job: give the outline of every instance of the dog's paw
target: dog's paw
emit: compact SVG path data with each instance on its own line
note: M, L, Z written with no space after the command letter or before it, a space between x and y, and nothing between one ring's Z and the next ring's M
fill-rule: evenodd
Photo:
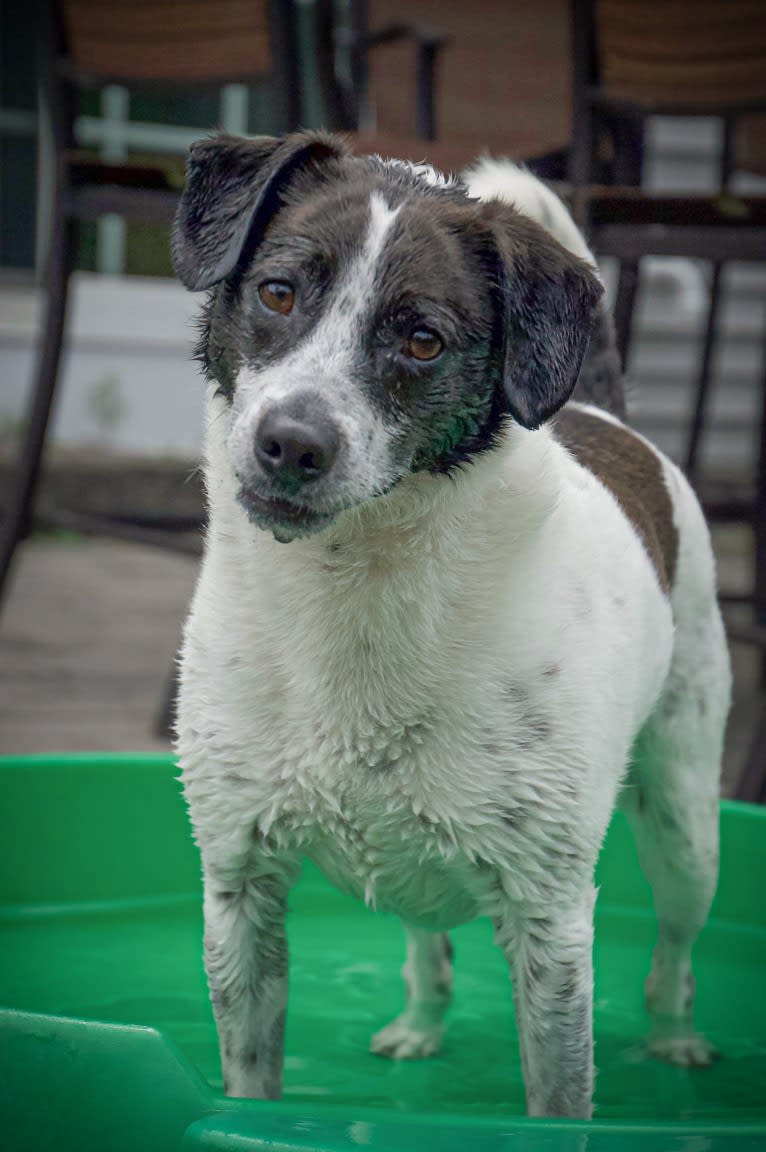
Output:
M439 1051L444 1033L444 1024L432 1024L425 1027L415 1027L406 1012L374 1035L371 1040L370 1052L397 1060L415 1060L429 1058Z
M721 1054L704 1036L698 1033L691 1032L683 1035L662 1035L650 1036L647 1041L648 1054L653 1058L682 1067L691 1068L709 1067Z

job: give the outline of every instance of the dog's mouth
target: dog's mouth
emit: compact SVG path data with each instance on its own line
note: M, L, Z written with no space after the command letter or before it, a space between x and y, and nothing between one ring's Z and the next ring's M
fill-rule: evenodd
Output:
M277 541L285 543L302 536L312 535L328 526L336 516L332 513L321 512L294 501L275 497L264 497L243 485L239 490L238 499L252 523L261 528L271 531Z
M372 493L354 501L339 501L333 506L318 509L293 498L287 498L283 495L262 494L245 482L240 483L237 499L252 524L271 533L279 543L288 543L297 538L311 536L329 527L344 513L366 506L385 496L395 488L402 477L398 474Z

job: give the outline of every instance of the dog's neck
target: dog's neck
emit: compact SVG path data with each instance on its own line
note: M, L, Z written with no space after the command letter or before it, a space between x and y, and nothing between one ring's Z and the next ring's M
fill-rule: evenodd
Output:
M470 538L499 530L514 538L543 523L555 505L558 492L557 473L548 460L551 440L547 431L532 433L511 424L496 447L476 457L449 475L413 474L402 480L390 493L340 517L320 538L325 547L354 555L396 559L397 565L422 549L444 548L450 540L462 551ZM499 523L497 499L499 493L503 513Z
M393 583L401 580L403 568L411 569L437 553L447 556L452 547L465 554L467 541L475 540L480 554L482 538L497 541L498 535L512 542L540 529L558 503L560 489L558 459L560 451L546 428L532 432L510 423L498 444L450 475L409 474L389 493L341 515L323 532L285 544L277 542L270 534L253 526L236 500L236 484L224 462L225 448L220 419L212 418L208 430L208 495L210 506L210 545L233 546L246 562L246 570L260 580L282 579L289 573L314 572L318 566L324 573L353 571L358 578L374 574L378 580L389 570Z

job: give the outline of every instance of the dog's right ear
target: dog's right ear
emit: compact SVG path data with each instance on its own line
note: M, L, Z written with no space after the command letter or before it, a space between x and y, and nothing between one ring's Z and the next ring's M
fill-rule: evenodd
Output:
M223 134L192 144L187 165L187 179L173 227L172 252L174 270L183 284L193 292L208 288L228 277L251 257L261 240L267 224L279 207L279 193L295 172L310 163L347 155L349 150L342 139L323 132L301 132L282 138L270 137L242 138Z

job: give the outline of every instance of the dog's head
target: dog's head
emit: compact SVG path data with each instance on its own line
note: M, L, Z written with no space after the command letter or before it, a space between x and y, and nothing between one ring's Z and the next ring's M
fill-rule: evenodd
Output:
M341 139L322 133L303 133L283 138L240 139L222 135L193 146L172 248L177 275L190 290L211 289L204 315L201 356L207 372L231 407L230 462L251 520L285 540L319 531L341 512L386 493L409 472L448 472L492 446L508 418L532 430L562 406L575 386L602 288L590 270L534 223L504 203L470 200L463 187L425 168L350 155Z

